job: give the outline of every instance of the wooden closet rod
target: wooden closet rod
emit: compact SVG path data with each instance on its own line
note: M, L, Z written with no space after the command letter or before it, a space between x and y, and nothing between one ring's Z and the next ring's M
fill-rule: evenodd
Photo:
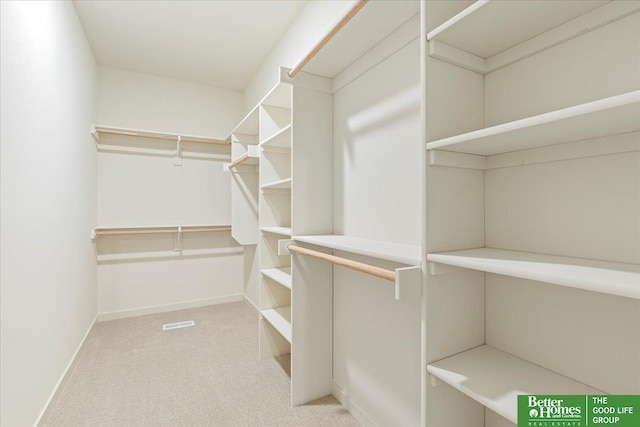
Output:
M330 262L334 264L348 268L390 281L395 282L396 273L393 271L343 258L291 244L286 247L290 252L294 252Z
M96 230L95 234L96 236L109 235L123 235L146 234L178 233L178 227L173 227L171 228L131 229L111 230ZM209 232L226 231L232 230L230 226L220 226L218 227L183 228L181 233Z
M322 40L317 43L302 59L298 61L288 73L288 77L292 78L322 49L356 14L367 2L369 0L358 0L356 4L345 14L339 22L335 24Z
M227 166L230 171L231 169L247 160L249 158L249 154L247 153L245 154Z
M96 126L94 130L98 133L117 135L132 136L144 138L157 139L176 141L179 135L158 133L154 132L139 131L126 129L121 129ZM229 141L218 140L210 138L187 136L179 136L182 142L204 143L208 144L225 145L229 145Z

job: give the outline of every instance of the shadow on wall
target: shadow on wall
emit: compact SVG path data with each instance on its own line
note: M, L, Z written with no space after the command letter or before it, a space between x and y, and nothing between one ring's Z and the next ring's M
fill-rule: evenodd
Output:
M177 233L106 236L100 236L96 241L95 246L98 265L115 264L138 262L161 261L181 259L188 259L225 256L241 254L243 249L231 236L229 231L222 231L218 232L182 233L182 249L177 251Z

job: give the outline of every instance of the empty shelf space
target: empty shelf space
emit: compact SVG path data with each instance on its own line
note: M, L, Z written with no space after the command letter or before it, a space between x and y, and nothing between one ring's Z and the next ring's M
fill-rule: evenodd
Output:
M571 1L556 2L552 1L498 1L480 0L471 5L427 34L429 42L429 55L482 74L488 73L596 29L639 10L638 5L631 2L585 1L581 2Z
M294 239L296 241L353 253L410 265L421 265L421 260L420 247L416 246L359 238L340 235L311 235L307 236L295 236Z
M250 111L232 131L231 134L254 135L258 135L259 127L259 110L257 106Z
M548 283L631 298L640 299L640 265L593 260L487 248L481 248L449 252L428 254L427 261L443 264Z
M428 365L427 370L430 374L514 423L517 423L517 395L522 394L559 394L582 395L589 394L593 395L604 394L603 392L549 370L487 345L483 345Z
M283 148L291 148L291 123L281 130L262 142L260 145L264 147Z
M291 307L289 306L271 309L261 310L262 317L270 323L290 344L292 340L291 315Z
M269 278L282 285L290 289L292 288L291 267L282 267L278 268L274 268L264 269L260 271L264 276Z
M427 143L427 150L436 149L478 155L491 155L553 145L572 141L576 141L636 131L640 130L640 90L639 90L527 118Z
M275 189L290 189L292 180L291 178L287 178L280 180L263 185L260 187L264 190Z
M281 235L286 236L291 236L291 228L289 227L261 227L261 231L269 233Z

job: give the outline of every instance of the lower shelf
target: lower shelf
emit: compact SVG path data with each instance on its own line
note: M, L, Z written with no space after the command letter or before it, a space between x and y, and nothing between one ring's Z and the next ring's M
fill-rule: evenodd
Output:
M264 269L260 272L265 276L286 287L290 289L292 288L291 267L282 267L276 268Z
M517 424L517 395L522 394L539 394L600 395L605 393L507 353L500 351L486 344L428 365L427 370L430 374L439 379L512 422Z
M290 344L292 340L291 313L291 307L289 306L271 309L261 310L262 317L270 323Z

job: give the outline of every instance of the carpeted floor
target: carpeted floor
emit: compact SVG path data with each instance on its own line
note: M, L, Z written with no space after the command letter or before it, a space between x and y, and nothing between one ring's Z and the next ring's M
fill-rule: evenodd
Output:
M134 318L97 323L87 339L75 366L56 395L42 421L41 426L329 426L357 426L355 419L331 396L300 407L290 408L289 356L258 362L258 314L245 301ZM195 327L162 331L163 324L194 319Z

